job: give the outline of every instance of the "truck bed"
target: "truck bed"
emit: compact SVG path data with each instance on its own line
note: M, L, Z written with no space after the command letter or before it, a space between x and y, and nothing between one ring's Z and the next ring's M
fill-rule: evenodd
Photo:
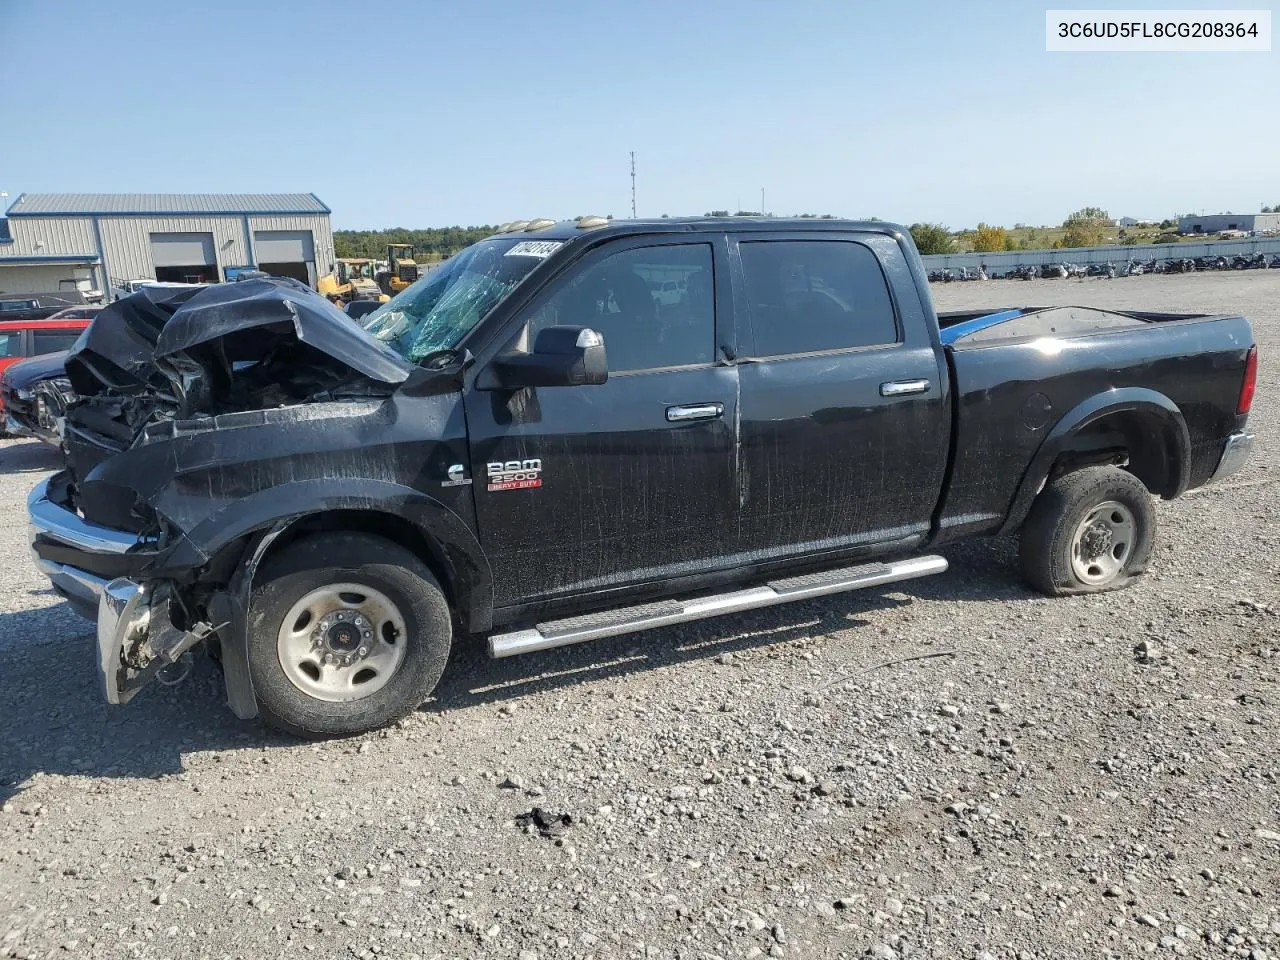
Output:
M1014 501L1026 469L1055 425L1073 420L1073 411L1099 394L1123 393L1136 404L1157 403L1161 393L1175 404L1186 424L1190 458L1188 487L1200 486L1210 478L1222 453L1224 438L1236 428L1235 412L1246 356L1253 341L1247 320L1239 316L1123 312L1074 307L1012 309L1011 315L984 325L991 312L954 312L939 316L945 344L948 330L959 332L945 348L955 387L954 446L950 480L938 517L939 541L1011 528L1021 520Z

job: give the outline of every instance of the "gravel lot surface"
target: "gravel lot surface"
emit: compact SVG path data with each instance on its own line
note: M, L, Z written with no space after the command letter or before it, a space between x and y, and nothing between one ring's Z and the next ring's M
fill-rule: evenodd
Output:
M740 958L937 957L1280 956L1280 519L1275 502L1280 469L1280 271L1109 280L958 283L935 289L941 307L1053 302L1171 310L1243 311L1253 319L1263 358L1254 420L1260 448L1241 475L1159 508L1161 528L1151 573L1129 591L1094 598L1041 599L1019 584L1012 541L982 541L946 551L954 566L943 577L503 661L459 649L436 699L399 727L363 738L314 744L291 741L229 715L211 664L176 688L152 688L124 709L98 702L90 627L62 604L29 564L23 506L27 490L57 462L33 441L0 441L0 713L9 727L0 762L0 957ZM572 818L554 837L516 820L535 806Z

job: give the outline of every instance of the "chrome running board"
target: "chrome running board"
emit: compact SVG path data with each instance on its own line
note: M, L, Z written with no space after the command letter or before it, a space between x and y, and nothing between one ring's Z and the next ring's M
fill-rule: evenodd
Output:
M684 600L670 600L611 610L540 624L533 628L493 635L488 639L491 657L500 658L738 612L876 586L945 572L949 565L942 556L931 555L886 563L876 563L822 572L773 581L761 586L727 593Z

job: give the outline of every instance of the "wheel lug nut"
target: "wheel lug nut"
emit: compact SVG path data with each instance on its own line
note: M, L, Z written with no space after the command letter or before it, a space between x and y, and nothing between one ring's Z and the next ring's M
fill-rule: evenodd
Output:
M334 658L332 654L326 653L324 657L324 662L327 664L334 664Z
M358 655L363 658L363 657L367 656L368 652L368 648L363 646L358 649Z

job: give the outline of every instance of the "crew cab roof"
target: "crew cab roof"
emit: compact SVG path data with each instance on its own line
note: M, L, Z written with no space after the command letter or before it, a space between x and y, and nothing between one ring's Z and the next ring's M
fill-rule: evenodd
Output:
M525 229L495 233L492 237L541 239L569 241L582 237L618 236L685 233L766 232L801 230L808 232L872 232L887 235L906 234L905 228L891 222L810 218L745 217L670 217L653 219L611 220L601 226L580 226L577 220L565 220L537 229Z

